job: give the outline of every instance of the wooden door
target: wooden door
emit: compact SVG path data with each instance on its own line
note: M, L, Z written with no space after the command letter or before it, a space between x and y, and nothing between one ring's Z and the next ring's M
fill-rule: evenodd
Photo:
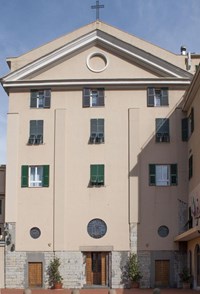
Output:
M155 286L158 287L169 287L169 283L170 269L170 261L168 260L156 260L155 263Z
M108 254L104 252L89 252L87 253L86 254L86 279L87 285L106 285L107 281L107 271L108 265L107 267L108 260L107 256Z
M31 288L35 288L42 287L42 263L40 262L30 262L28 265L28 271L29 287Z

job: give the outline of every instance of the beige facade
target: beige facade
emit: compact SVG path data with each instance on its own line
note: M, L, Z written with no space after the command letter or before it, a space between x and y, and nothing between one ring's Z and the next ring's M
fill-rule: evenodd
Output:
M186 140L187 148L188 174L189 181L188 190L188 221L186 229L188 229L185 232L177 236L175 240L180 243L187 242L187 254L188 258L187 262L187 266L192 276L191 282L194 288L199 289L200 287L200 263L199 254L200 250L199 246L200 242L199 233L200 226L199 221L200 214L199 210L200 192L199 164L199 143L198 134L200 129L199 112L200 78L200 70L198 69L190 86L185 95L183 109L185 113L186 118L185 119L188 125Z
M141 287L168 286L179 287L179 277L177 273L184 263L183 255L174 239L183 231L187 220L188 182L187 154L187 145L182 139L181 121L184 116L182 109L183 96L191 81L193 69L200 59L195 58L191 68L187 67L188 55L176 55L98 21L40 47L19 57L7 59L11 72L2 79L2 85L9 94L9 103L7 145L6 220L11 240L6 249L6 286L10 288L30 286L47 287L45 270L54 254L60 257L64 287L107 286L115 288L126 286L122 280L122 269L126 262L129 251L137 252L143 275ZM31 280L33 266L42 268L40 281ZM17 266L20 270L15 280L11 278L15 264L14 260L18 260ZM162 277L157 274L163 266L166 270Z

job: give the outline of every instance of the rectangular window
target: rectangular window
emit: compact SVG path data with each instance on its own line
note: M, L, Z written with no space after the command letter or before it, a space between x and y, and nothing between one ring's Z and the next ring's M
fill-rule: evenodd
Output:
M163 88L159 89L150 87L150 88L147 89L147 106L149 107L153 107L168 106L168 88Z
M90 122L90 143L103 143L104 141L104 119L91 119Z
M36 145L44 143L43 142L43 120L31 120L30 123L30 133L29 137L28 144L32 145Z
M83 107L93 107L104 106L104 89L92 89L84 88L83 91Z
M170 141L169 128L169 119L163 118L165 119L161 118L156 118L156 142L168 142Z
M158 165L154 164L150 164L149 167L149 184L153 186L168 186L177 185L177 164L162 165L160 164Z
M188 140L192 134L194 130L194 110L192 107L190 114L187 118L182 119L182 141L188 141Z
M45 165L41 166L22 166L21 171L21 187L49 187L49 165Z
M193 174L193 156L192 154L189 158L189 180L192 178Z
M51 98L51 90L31 90L31 94L30 105L31 108L50 108Z
M3 208L3 202L1 198L0 201L0 215L4 214L3 213L3 210L2 212Z
M104 185L104 165L94 164L96 165L90 165L90 185L93 186L100 186Z

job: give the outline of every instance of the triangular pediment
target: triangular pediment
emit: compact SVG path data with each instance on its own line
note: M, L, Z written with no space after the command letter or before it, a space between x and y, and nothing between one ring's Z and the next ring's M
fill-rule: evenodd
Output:
M56 49L56 39L54 42L53 51L50 50L45 54L38 57L36 53L36 59L32 58L31 62L13 71L2 79L3 84L30 80L45 79L49 80L74 79L88 79L99 78L135 78L164 78L191 79L191 74L187 71L176 65L175 58L170 52L165 60L161 58L158 54L154 55L151 51L151 44L146 42L146 48L144 40L140 42L135 37L122 40L118 35L111 35L110 32L96 28L67 42ZM98 57L99 54L99 62L105 62L105 66L99 69L97 64L97 70L90 67L91 57ZM170 57L172 62L169 63ZM81 72L84 67L85 71ZM54 75L56 70L57 76ZM141 43L141 47L137 45ZM155 49L159 52L159 48ZM21 55L21 60L24 58ZM109 60L112 60L111 65ZM33 55L34 51L30 53ZM118 30L117 32L123 33ZM163 52L160 53L161 57ZM116 29L113 31L116 33ZM65 74L61 74L63 71Z

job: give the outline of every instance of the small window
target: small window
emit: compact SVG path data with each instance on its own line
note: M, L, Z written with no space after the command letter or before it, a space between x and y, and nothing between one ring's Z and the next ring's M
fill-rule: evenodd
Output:
M193 156L192 154L189 158L189 180L192 178L193 174Z
M168 236L169 232L169 228L166 226L163 225L159 227L158 230L158 234L160 237L164 237L163 238Z
M84 90L83 88L83 107L95 107L104 106L104 89L89 89L85 88Z
M159 164L159 165L154 164L150 164L149 167L149 184L153 186L168 186L177 185L177 164L163 165Z
M104 184L104 165L94 164L96 165L91 165L90 168L90 185L93 186L103 186Z
M192 107L190 114L187 118L182 119L182 141L188 141L188 140L192 134L194 130L194 110Z
M0 199L0 215L4 214L3 213L3 201L4 200Z
M168 106L168 88L163 88L159 89L155 88L148 88L147 91L147 106L150 107L155 107Z
M22 172L21 183L21 187L48 187L49 185L49 167L48 165L44 165L42 166L22 166Z
M104 141L104 119L91 119L90 124L90 142L91 144L98 143L103 143Z
M169 128L169 119L157 118L156 121L156 142L168 142L170 141Z
M31 92L31 96L30 107L33 108L50 108L51 98L51 90L32 90Z
M43 143L43 120L31 120L30 123L30 131L28 143L30 145L38 145Z

